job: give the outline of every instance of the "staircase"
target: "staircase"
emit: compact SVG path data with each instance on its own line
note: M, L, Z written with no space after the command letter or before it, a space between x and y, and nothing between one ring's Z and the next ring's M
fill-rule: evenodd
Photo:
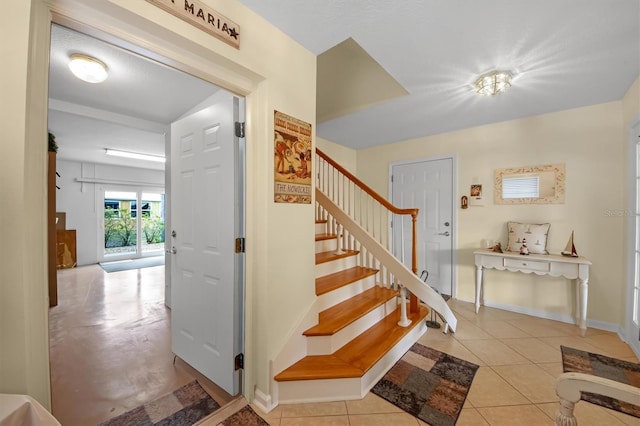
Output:
M455 332L457 320L443 298L415 275L416 239L415 218L418 213L416 209L401 209L393 206L324 154L317 149L316 168L318 181L316 185L315 288L316 299L281 351L272 362L273 379L271 393L275 403L314 402L362 398L391 367L427 331L425 319L432 308L445 323L445 332L450 327ZM396 215L411 215L413 219L412 256L414 271L410 270L391 253L388 238L389 217ZM411 294L410 303L403 296L406 288Z
M408 315L412 323L407 327L397 326L400 320L399 291L379 285L375 279L380 270L357 265L360 250L341 250L338 245L338 235L327 232L328 220L317 220L316 225L316 275L315 286L320 305L327 307L318 313L317 323L303 332L307 342L307 355L275 376L275 380L279 383L279 402L291 402L362 398L397 359L426 331L425 319L429 311L424 305L417 313Z

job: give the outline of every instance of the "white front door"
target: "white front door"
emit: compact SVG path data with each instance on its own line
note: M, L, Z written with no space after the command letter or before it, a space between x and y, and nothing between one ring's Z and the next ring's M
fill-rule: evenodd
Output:
M242 350L242 313L243 303L242 256L235 254L235 240L241 227L242 212L240 190L242 183L239 141L235 136L234 127L238 116L239 100L229 93L221 91L220 96L213 105L174 122L171 127L171 231L167 232L166 247L175 254L171 255L172 341L173 352L233 396L239 392L239 373L234 368L234 359Z
M418 248L418 274L425 270L428 272L427 284L437 289L441 294L452 295L453 287L452 279L453 237L453 158L440 159L392 165L392 204L402 208L419 208L417 224ZM411 269L411 245L412 237L410 219L404 219L403 224L396 214L393 221L393 231L394 251L397 256L404 252L403 262Z

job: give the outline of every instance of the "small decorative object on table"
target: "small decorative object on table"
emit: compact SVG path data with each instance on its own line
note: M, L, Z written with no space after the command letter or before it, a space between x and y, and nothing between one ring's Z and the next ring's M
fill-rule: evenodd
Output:
M523 238L522 241L522 245L520 248L520 254L523 255L529 255L529 252L526 241L526 238Z
M503 252L500 241L498 243L491 247L489 248L494 252L503 253Z
M572 231L571 235L565 248L561 253L563 256L574 257L578 257L578 255L573 241L574 237L574 231Z

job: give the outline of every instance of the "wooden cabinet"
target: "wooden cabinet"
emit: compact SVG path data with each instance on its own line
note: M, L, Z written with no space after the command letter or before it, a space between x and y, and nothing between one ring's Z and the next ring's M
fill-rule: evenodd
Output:
M56 238L57 244L56 259L57 269L63 269L72 268L77 265L76 238L76 230L56 230Z
M56 152L48 152L48 176L47 195L48 199L47 204L47 226L48 248L48 276L49 298L49 307L58 305L57 288L57 258L56 235Z

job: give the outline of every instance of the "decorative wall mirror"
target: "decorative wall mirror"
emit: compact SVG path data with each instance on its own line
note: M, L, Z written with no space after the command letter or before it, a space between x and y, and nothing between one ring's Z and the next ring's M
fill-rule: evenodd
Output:
M565 164L549 164L551 165L528 166L495 170L494 179L495 190L494 194L495 204L563 204L565 197Z

